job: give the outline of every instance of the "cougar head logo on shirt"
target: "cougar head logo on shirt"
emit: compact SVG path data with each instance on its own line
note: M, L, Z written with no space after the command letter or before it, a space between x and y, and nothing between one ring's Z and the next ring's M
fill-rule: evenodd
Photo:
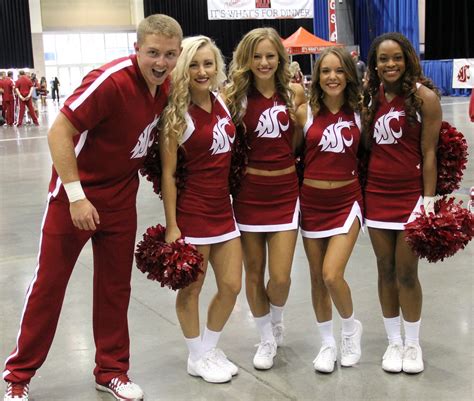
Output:
M405 116L405 111L396 111L392 107L389 112L385 114L378 118L375 124L373 137L374 136L377 144L394 144L398 143L397 139L402 137L403 133L401 126L399 132L390 127L390 122L394 119L400 122L400 117Z
M257 137L272 138L276 138L281 137L281 131L286 131L289 126L289 122L285 125L278 121L278 113L286 113L286 105L277 105L275 102L275 105L267 109L260 115L258 123L255 132L257 133Z
M212 155L229 152L231 149L231 144L234 142L235 136L230 137L226 132L225 127L230 125L230 118L227 117L223 118L218 118L218 122L214 125L213 130L213 142L210 149L212 151Z
M154 139L154 135L153 133L154 129L157 125L159 120L159 116L155 116L154 120L148 125L140 135L137 143L132 151L131 159L136 158L141 158L146 156L148 148L152 146Z
M345 153L345 147L349 147L353 144L353 139L352 134L349 140L343 137L341 130L345 129L349 129L356 124L351 121L343 121L342 118L339 118L337 123L332 124L327 127L324 131L321 139L318 145L322 147L321 151L339 153Z

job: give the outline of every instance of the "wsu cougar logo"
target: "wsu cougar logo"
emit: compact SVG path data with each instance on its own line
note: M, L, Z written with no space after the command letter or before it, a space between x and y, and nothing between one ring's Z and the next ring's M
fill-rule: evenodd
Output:
M403 133L402 129L396 131L390 127L391 120L395 119L399 121L401 116L405 116L405 111L396 111L392 107L389 112L379 117L375 124L374 131L374 137L377 144L396 144L398 139L402 137Z
M459 82L467 82L470 78L469 70L470 66L469 65L465 65L460 68L458 73L457 78Z
M148 148L152 146L154 138L153 137L153 130L157 125L159 120L159 116L155 116L155 118L144 130L139 136L138 141L134 148L131 152L132 154L131 159L136 158L141 158L146 156Z
M255 132L257 133L257 137L272 138L276 138L281 137L281 131L286 131L289 126L289 121L286 126L279 122L277 117L279 113L286 113L286 106L282 105L275 104L272 108L267 109L260 115L258 123Z
M213 130L213 142L210 149L212 151L212 155L229 152L231 149L231 144L234 142L235 136L231 137L226 133L225 127L230 125L230 119L228 117L224 118L218 118L218 122L214 125Z
M330 125L324 130L323 135L319 144L317 145L322 147L321 151L328 152L341 153L345 153L345 147L349 147L353 144L353 139L352 135L349 139L344 138L341 131L344 129L349 129L356 124L351 121L344 121L339 117L338 122Z

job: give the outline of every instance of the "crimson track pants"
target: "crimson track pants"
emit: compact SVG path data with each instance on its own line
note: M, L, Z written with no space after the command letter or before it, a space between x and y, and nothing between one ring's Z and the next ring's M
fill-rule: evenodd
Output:
M32 119L34 124L37 125L39 124L38 121L33 105L32 100L31 98L26 101L19 101L19 105L20 105L17 125L20 126L22 125L25 111L25 108L28 108L28 110Z
M13 100L9 100L7 101L3 101L3 106L5 110L5 115L6 123L9 125L13 125L14 121L14 102Z
M48 205L43 221L37 267L32 281L27 291L16 347L5 363L4 379L13 382L28 382L45 361L54 337L68 281L81 251L88 240L92 241L94 264L93 301L93 328L96 351L94 374L98 383L104 384L119 374L127 372L129 367L129 340L127 314L130 296L130 285L136 229L136 208L112 212L99 212L101 222L96 231L82 231L75 228L71 221L68 204L53 199Z

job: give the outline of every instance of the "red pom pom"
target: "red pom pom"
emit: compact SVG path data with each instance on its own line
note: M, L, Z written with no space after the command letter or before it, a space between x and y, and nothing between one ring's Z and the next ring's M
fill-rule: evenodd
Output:
M161 173L162 175L161 162L159 148L159 143L155 142L149 150L144 162L143 166L140 170L140 174L145 177L147 180L152 182L154 192L162 199L161 190ZM175 176L178 193L184 188L186 179L186 168L184 167L185 159L185 153L184 148L180 146L177 151L177 163Z
M161 163L159 151L159 146L156 141L150 148L145 159L143 167L139 170L141 175L147 178L147 180L152 182L154 192L161 197L161 174L162 172L161 167Z
M405 225L406 239L416 255L421 258L425 258L430 262L442 261L447 257L454 255L457 251L464 248L472 238L474 234L474 219L472 214L466 209L462 207L462 201L455 203L453 198L447 199L445 197L435 202L435 213L430 213L428 217L424 213L420 213L414 221Z
M245 170L248 163L248 153L250 149L245 131L241 128L238 128L236 133L233 147L232 152L231 161L231 165L229 177L229 183L230 191L233 196L236 196L240 190L241 182L245 174Z
M148 228L143 236L143 240L138 243L135 255L138 269L144 273L147 273L147 278L161 283L161 287L167 286L173 290L182 289L198 279L198 275L203 272L201 269L203 261L203 256L199 253L194 245L188 244L181 238L172 243L165 243L165 235L166 229L160 225Z
M436 193L439 195L449 194L460 187L460 183L463 176L463 171L466 167L468 154L467 149L467 143L463 135L447 122L443 121L441 127L437 151L437 168L438 172Z

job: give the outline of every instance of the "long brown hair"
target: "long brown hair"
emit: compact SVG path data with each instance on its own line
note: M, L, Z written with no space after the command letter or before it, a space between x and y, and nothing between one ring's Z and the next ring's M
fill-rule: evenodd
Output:
M329 47L324 50L316 61L314 65L310 90L309 102L313 115L317 115L320 111L322 100L324 93L320 85L320 80L321 66L322 62L327 55L333 54L340 60L346 79L347 84L344 90L345 103L348 104L353 111L360 111L361 105L361 97L359 89L356 67L352 58L348 51L343 48L337 47Z

